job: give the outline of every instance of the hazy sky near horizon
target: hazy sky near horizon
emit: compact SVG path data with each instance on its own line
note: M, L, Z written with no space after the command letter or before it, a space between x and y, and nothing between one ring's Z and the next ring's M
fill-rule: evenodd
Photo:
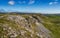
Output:
M29 12L42 13L60 13L60 0L0 0L0 11L2 9L9 12L18 12L16 11L21 12Z

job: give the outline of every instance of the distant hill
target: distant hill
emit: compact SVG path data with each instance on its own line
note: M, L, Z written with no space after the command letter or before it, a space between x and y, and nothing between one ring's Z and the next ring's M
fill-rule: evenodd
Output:
M7 12L3 9L0 9L0 12Z

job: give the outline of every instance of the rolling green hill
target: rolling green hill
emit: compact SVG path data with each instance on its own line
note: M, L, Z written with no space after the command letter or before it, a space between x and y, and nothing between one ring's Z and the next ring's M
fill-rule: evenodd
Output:
M49 15L45 16L47 15L37 14L0 14L0 38L60 38L60 16L56 15Z

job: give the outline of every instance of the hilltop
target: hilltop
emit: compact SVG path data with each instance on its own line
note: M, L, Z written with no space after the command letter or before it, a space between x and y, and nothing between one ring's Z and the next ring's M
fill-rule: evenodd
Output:
M59 34L60 36L60 30L59 32L60 27L59 24L60 26L59 22L60 24L60 20L57 19L60 19L59 17L60 17L60 16L46 16L41 14L15 14L17 13L13 14L12 13L10 14L0 14L0 38L60 38ZM55 17L56 17L56 18L55 19Z

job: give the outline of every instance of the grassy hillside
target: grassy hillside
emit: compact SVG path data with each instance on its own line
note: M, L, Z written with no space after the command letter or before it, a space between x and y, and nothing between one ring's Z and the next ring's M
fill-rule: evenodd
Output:
M60 16L58 15L49 15L35 14L0 14L0 38L60 38Z
M46 28L48 28L52 33L54 37L55 38L60 38L60 16L59 15L55 15L51 14L53 15L46 15L42 17L40 18L42 18L44 22L42 22ZM46 16L46 17L45 18L45 16Z

